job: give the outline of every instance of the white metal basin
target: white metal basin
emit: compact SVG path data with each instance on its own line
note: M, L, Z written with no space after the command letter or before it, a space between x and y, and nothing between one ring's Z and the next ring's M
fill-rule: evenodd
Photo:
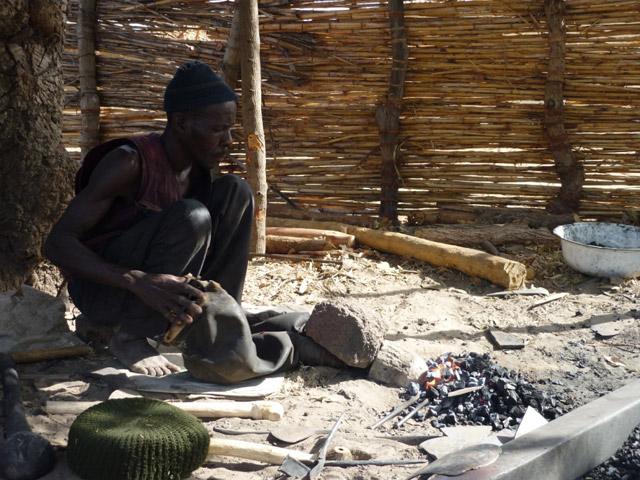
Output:
M578 222L571 224L558 226L552 232L561 239L563 256L568 265L579 272L592 276L609 278L613 277L630 278L640 276L640 228L622 224L595 222Z

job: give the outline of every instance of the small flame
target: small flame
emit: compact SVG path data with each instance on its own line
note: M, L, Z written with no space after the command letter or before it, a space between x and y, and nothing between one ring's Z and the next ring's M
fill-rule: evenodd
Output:
M453 358L449 357L443 364L439 364L435 367L431 368L426 372L422 376L424 385L426 390L437 385L441 383L448 383L456 380L451 374L446 378L443 377L443 371L446 369L453 370L454 368L459 366L459 364L455 362Z

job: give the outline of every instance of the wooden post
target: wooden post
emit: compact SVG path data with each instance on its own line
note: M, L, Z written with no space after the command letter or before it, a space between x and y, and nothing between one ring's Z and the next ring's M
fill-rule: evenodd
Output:
M222 79L233 89L235 89L240 78L240 63L241 59L240 38L240 8L236 8L233 16L230 33L225 52L220 68L220 74Z
M89 150L100 143L99 125L100 121L100 100L97 92L95 46L96 0L80 0L77 24L77 33L79 64L81 121L81 155L83 159Z
M547 207L548 211L558 214L576 212L578 208L582 193L584 178L584 167L575 157L564 126L563 103L563 88L566 52L564 18L565 0L545 0L545 11L549 33L549 53L548 70L545 91L545 120L550 149L555 162L556 171L561 182L560 191Z
M266 243L266 236L265 232L267 203L266 161L265 140L262 117L261 102L261 72L258 6L258 0L240 0L238 4L240 19L239 23L241 43L242 113L246 153L247 179L252 188L255 201L255 209L251 245L251 251L258 254L265 253Z
M398 139L400 124L399 119L404 89L408 54L404 17L404 11L403 0L389 0L389 11L393 58L389 89L386 101L383 105L378 106L375 114L379 132L382 162L381 171L381 182L380 217L389 219L393 225L398 223L397 212L399 177L398 167L401 163L401 155L398 143Z

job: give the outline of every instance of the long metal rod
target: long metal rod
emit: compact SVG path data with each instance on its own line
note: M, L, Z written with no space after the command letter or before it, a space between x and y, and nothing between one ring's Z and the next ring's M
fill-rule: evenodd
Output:
M411 418L424 406L431 400L428 396L427 398L418 404L411 412L394 424L394 427L399 427L405 423L405 422Z
M326 455L329 445L336 433L340 424L345 416L347 412L343 412L334 425L328 435L317 457L317 462L315 466L310 470L305 478L307 478L310 480L315 480L320 473L324 467L326 459Z
M374 430L383 424L395 417L399 414L406 408L414 404L419 398L421 394L417 394L399 406L393 409L390 413L380 420L367 428Z

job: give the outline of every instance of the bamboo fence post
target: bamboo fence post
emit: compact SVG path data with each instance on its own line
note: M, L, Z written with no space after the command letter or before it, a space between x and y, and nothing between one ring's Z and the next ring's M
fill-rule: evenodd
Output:
M380 217L389 219L393 224L398 224L398 215L397 211L398 201L399 176L398 167L401 162L401 154L398 143L400 124L399 118L404 90L408 53L404 16L404 9L403 0L389 0L389 13L392 44L392 64L389 88L385 104L377 106L375 115L379 131L381 158L382 156L381 178Z
M255 205L251 244L251 251L255 253L265 253L266 243L266 236L265 232L266 224L267 195L265 139L262 116L260 42L258 8L258 0L240 0L238 4L240 21L239 26L242 32L241 65L242 91L242 105L243 127L245 134L245 140L247 179L253 190Z
M81 0L79 5L77 27L77 34L80 92L81 124L81 158L93 147L100 143L100 99L97 92L96 69L95 42L96 0Z
M545 12L547 20L549 39L549 55L547 79L545 89L545 120L550 149L554 159L557 173L561 182L560 191L546 208L553 213L568 213L577 211L582 194L584 178L584 167L575 157L564 126L563 89L565 70L566 44L566 35L564 23L564 14L565 0L545 0Z

